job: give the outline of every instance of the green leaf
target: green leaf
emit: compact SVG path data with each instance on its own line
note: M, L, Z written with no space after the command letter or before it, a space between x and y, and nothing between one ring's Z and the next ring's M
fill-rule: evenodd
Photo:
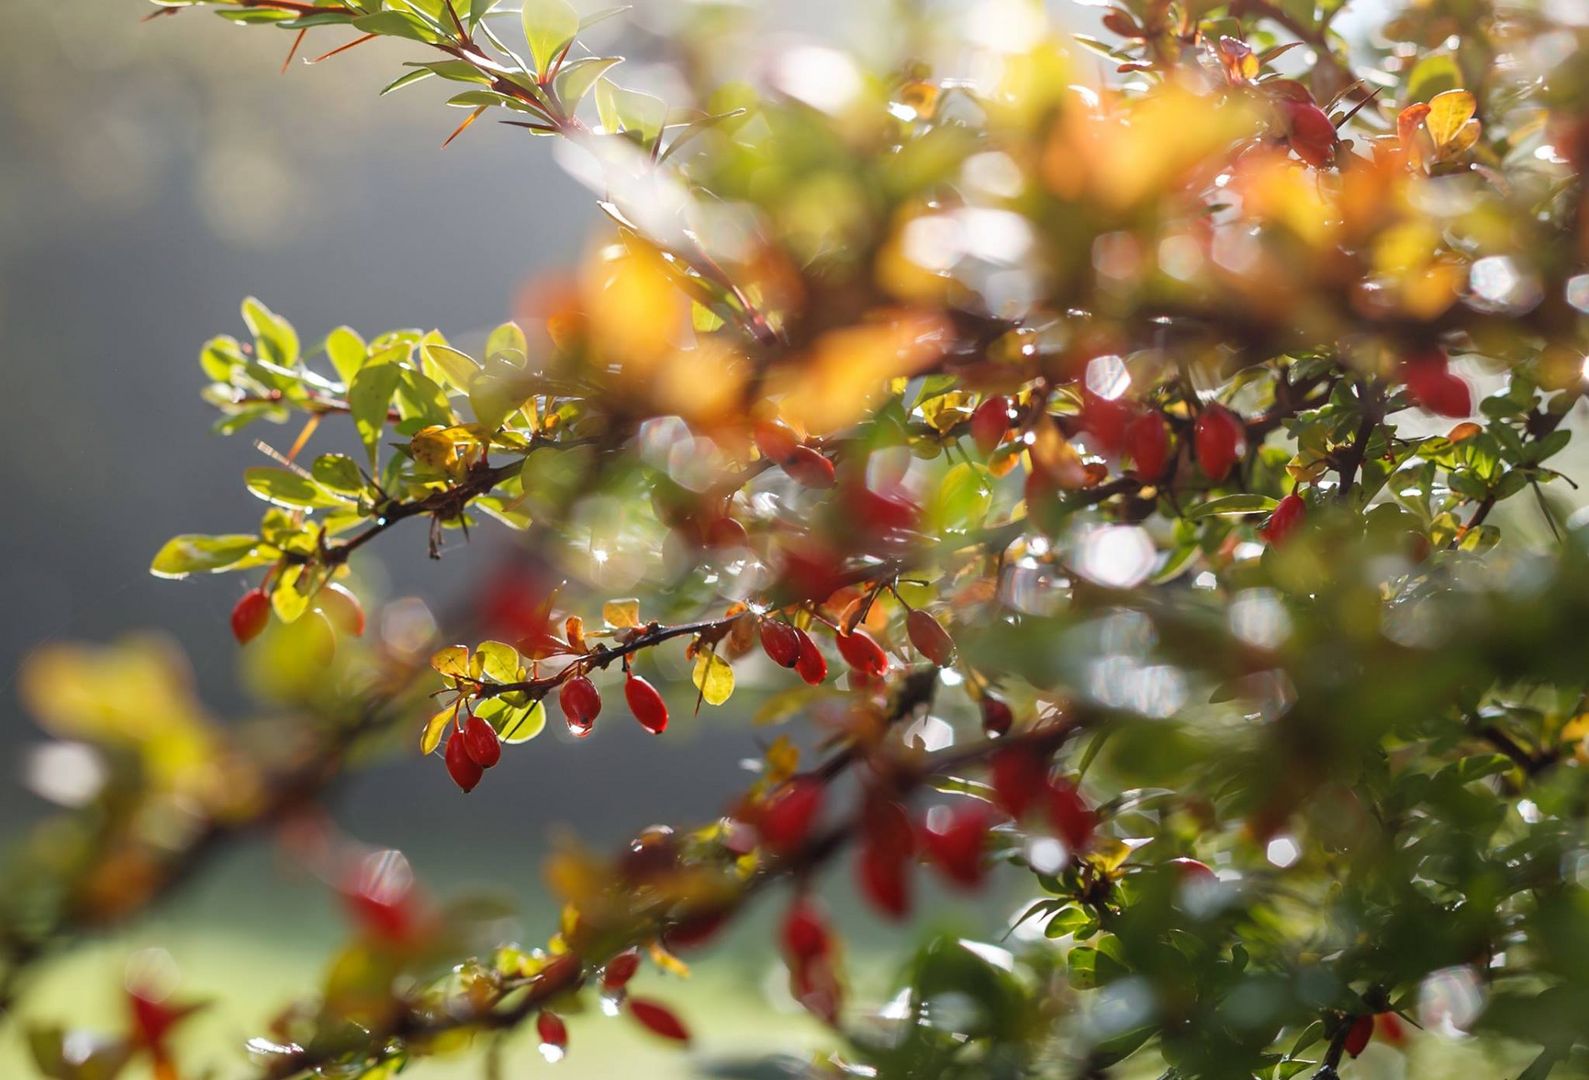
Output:
M418 17L409 13L387 10L357 17L352 22L354 27L366 33L397 37L429 43L436 41L435 33Z
M619 87L608 78L600 78L597 83L595 95L598 113L603 128L609 132L625 132L637 135L641 144L649 148L659 136L665 123L667 110L665 102L652 95Z
M514 647L504 642L490 640L482 642L470 658L470 677L498 683L510 683L518 681L522 674L522 658Z
M524 34L536 72L544 78L551 62L562 48L577 34L580 28L580 18L576 10L565 0L524 0L521 17Z
M537 701L527 707L508 707L497 717L492 719L493 726L497 731L502 743L514 745L529 741L537 736L544 730L546 723L546 710L543 702Z
M473 358L439 340L432 340L432 335L428 335L420 344L421 362L430 378L439 383L466 392L474 377L480 368Z
M329 490L342 494L355 496L364 490L365 483L357 465L352 458L341 454L324 454L315 459L311 467L311 474L316 483Z
M302 564L293 564L284 568L277 576L275 586L271 594L271 604L276 615L285 625L295 622L309 607L312 589L308 588L309 583L306 577L306 566Z
M286 368L293 366L298 360L300 345L298 337L290 323L276 315L255 298L249 297L242 302L243 320L254 337L259 357L279 367Z
M400 417L405 421L417 418L427 425L434 424L450 428L457 419L448 405L445 393L437 383L419 372L406 367L400 369L396 400Z
M372 363L358 371L349 387L348 396L350 411L360 438L367 451L371 469L375 469L378 459L378 445L385 425L393 394L397 388L403 369L395 363Z
M163 545L152 561L150 571L155 576L178 580L194 573L213 573L235 568L240 564L255 565L268 559L255 556L261 542L257 536L239 534L221 535L185 534L174 537Z
M558 99L571 113L604 73L621 61L622 57L583 57L563 65L553 83L553 87Z
M361 336L349 327L341 326L331 332L325 339L324 348L333 367L344 384L350 384L367 359L367 347Z
M1424 57L1414 66L1407 82L1407 96L1404 104L1426 103L1439 94L1461 87L1464 80L1459 66L1454 57L1448 54L1432 54Z
M1196 519L1215 515L1234 514L1266 513L1272 511L1277 504L1277 500L1271 497L1253 493L1243 493L1230 495L1210 500L1188 509L1183 516L1188 519Z
M485 347L485 357L490 358L505 357L510 360L522 364L528 353L528 343L523 330L515 322L505 322L493 329L487 339Z
M310 479L290 470L271 466L255 466L245 470L244 478L247 489L259 498L274 505L298 509L343 505L341 501L331 496Z
M207 342L200 353L200 365L206 376L217 382L230 383L237 368L245 364L246 360L236 339L229 336L219 336Z

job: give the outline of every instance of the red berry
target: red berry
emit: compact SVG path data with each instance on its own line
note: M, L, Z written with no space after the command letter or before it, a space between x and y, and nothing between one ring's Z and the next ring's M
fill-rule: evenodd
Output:
M245 645L259 635L265 628L269 621L271 606L268 595L259 587L246 592L234 606L230 618L232 632L240 645Z
M1401 367L1402 377L1415 403L1427 411L1446 417L1461 418L1469 416L1472 411L1471 392L1466 382L1450 371L1445 353L1437 349L1406 358Z
M726 515L715 519L705 528L703 538L706 545L715 549L741 549L750 547L749 536L744 526L738 520Z
M667 948L675 952L707 943L722 929L728 918L727 912L722 910L707 910L688 915L668 929L663 936L663 941Z
M626 845L619 858L619 871L624 878L632 882L646 882L670 873L676 869L680 855L680 843L673 829L665 825L653 825L642 830Z
M1126 448L1134 464L1136 473L1144 480L1156 480L1162 476L1168 463L1169 449L1169 429L1162 416L1158 412L1150 411L1139 416L1131 422L1126 431Z
M758 449L763 456L776 463L781 464L788 459L800 443L797 435L790 427L778 420L769 420L756 423L753 429L753 439Z
M1281 102L1287 123L1289 144L1300 159L1316 168L1324 168L1333 164L1339 140L1336 129L1327 114L1312 102L1288 101Z
M992 824L988 809L980 803L968 802L929 815L922 834L924 851L951 882L969 889L980 885L987 871L983 856L985 843Z
M868 796L862 823L862 836L858 857L859 883L863 894L881 913L894 918L903 918L910 909L910 864L915 852L915 835L905 808L897 802L883 796Z
M471 792L483 776L483 769L467 752L464 739L460 733L454 733L449 739L445 749L444 758L446 768L453 781L466 793Z
M489 723L478 716L471 716L466 723L461 735L465 751L472 760L483 769L492 768L501 758L501 745L497 733Z
M811 447L798 446L781 463L785 472L803 486L813 488L832 488L836 482L836 472L832 461Z
M785 668L795 667L799 662L801 647L799 632L791 624L770 618L763 618L760 623L759 630L761 643L768 656L778 665Z
M914 530L919 526L921 509L900 492L882 493L860 484L848 485L845 494L846 504L855 523L870 535L883 535L891 532Z
M680 1020L667 1008L657 1003L641 999L630 999L628 1006L631 1013L643 1026L662 1037L682 1042L688 1042L690 1038L689 1033Z
M363 636L366 626L366 618L364 610L356 595L339 583L330 583L324 587L316 597L316 605L327 617L337 630L355 637Z
M1097 825L1097 816L1068 781L1058 780L1051 783L1048 790L1048 811L1050 823L1055 832L1072 852L1084 851L1089 845Z
M989 456L997 449L1010 427L1009 414L1010 402L1004 395L994 395L984 400L974 411L970 419L970 431L973 441L983 456Z
M1395 1012L1381 1012L1375 1018L1376 1032L1383 1041L1394 1047L1403 1047L1407 1040L1406 1030L1401 1020Z
M1354 1058L1358 1057L1366 1048L1374 1032L1374 1016L1365 1014L1354 1019L1344 1041L1343 1046L1347 1054Z
M1016 746L998 751L990 759L992 783L1000 806L1015 819L1022 819L1044 790L1047 783L1048 765L1045 760L1025 747Z
M808 776L794 778L772 794L763 806L757 819L757 827L763 844L773 852L782 855L798 850L804 843L822 807L826 792L825 785L818 779Z
M781 929L781 939L783 951L792 960L804 961L827 955L831 949L832 943L831 935L821 912L812 900L803 896L797 898L785 916Z
M601 983L603 990L616 991L622 989L638 971L640 960L638 949L629 949L610 960L604 968Z
M906 622L908 637L916 649L931 662L940 667L948 667L952 661L955 650L954 641L940 623L931 614L921 609L915 609L908 614Z
M1128 425L1132 418L1132 409L1127 403L1102 397L1087 391L1084 395L1084 400L1080 420L1081 429L1091 435L1103 452L1112 454L1118 452L1123 446Z
M559 692L559 703L566 719L569 730L579 738L589 734L601 709L601 697L593 682L585 675L577 675L564 682Z
M1187 857L1179 857L1168 860L1167 865L1173 867L1182 881L1198 881L1217 882L1217 874L1206 864L1198 860Z
M565 1022L553 1013L543 1010L537 1017L536 1026L537 1034L543 1046L560 1051L566 1048L568 1041L568 1034Z
M847 634L842 632L836 633L836 642L841 655L852 669L865 675L879 677L886 671L888 662L887 655L879 644L863 630L856 630Z
M1194 427L1194 444L1197 461L1205 475L1217 482L1226 478L1237 459L1244 432L1241 423L1231 411L1219 405L1209 405L1199 416Z
M1306 513L1306 503L1298 494L1294 493L1288 495L1279 502L1264 525L1258 529L1260 537L1271 546L1279 546L1294 532L1304 524Z
M626 677L625 688L625 698L634 717L645 729L653 734L660 734L666 729L668 722L668 712L665 702L660 694L648 681L630 672Z
M809 634L797 628L796 633L799 639L799 652L795 670L807 684L814 685L820 684L827 678L827 661Z
M991 696L985 696L981 703L982 723L985 734L992 736L1003 736L1009 732L1013 724L1013 713L1009 705L1001 699Z

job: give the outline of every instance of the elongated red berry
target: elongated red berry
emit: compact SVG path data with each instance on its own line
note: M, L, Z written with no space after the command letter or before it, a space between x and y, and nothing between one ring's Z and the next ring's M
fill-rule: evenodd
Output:
M259 635L268 624L271 608L269 597L262 589L256 588L247 592L235 604L230 617L231 628L235 638L240 645L245 645Z
M850 667L864 675L879 677L886 671L888 662L886 654L880 645L864 630L856 630L848 634L840 632L834 636L840 653Z
M568 1041L568 1034L566 1025L562 1019L553 1013L543 1010L537 1017L536 1026L537 1034L540 1040L542 1053L551 1061L559 1060L566 1049Z
M325 586L315 597L316 605L327 617L339 632L358 637L364 634L366 626L366 616L362 605L355 594L339 583L334 582Z
M1258 531L1261 538L1271 546L1279 546L1293 533L1304 524L1306 516L1306 504L1299 494L1293 493L1284 497L1277 505L1265 523Z
M776 463L783 464L800 444L798 435L787 425L777 420L765 420L755 424L753 428L753 439L758 449L763 456Z
M585 675L577 675L564 682L559 692L559 704L565 716L569 730L579 738L589 734L601 709L601 697L593 682Z
M799 633L793 625L771 618L765 618L760 621L759 629L760 639L765 652L773 662L784 668L793 668L798 664L801 648Z
M1237 460L1244 433L1241 423L1231 411L1219 405L1209 405L1198 417L1194 430L1194 447L1198 465L1209 478L1217 482L1225 478Z
M1452 418L1465 418L1472 413L1471 391L1466 382L1449 370L1449 364L1445 353L1437 348L1405 358L1401 367L1401 374L1410 394L1417 405L1429 412Z
M771 795L763 806L757 818L757 828L763 844L774 853L782 855L798 850L805 842L825 800L826 786L819 779L810 776L794 777Z
M836 482L836 472L832 461L811 447L798 446L780 463L785 472L803 486L813 488L832 488Z
M1014 746L996 752L990 759L991 780L1001 808L1018 820L1024 816L1046 789L1049 767L1046 761L1026 747Z
M915 833L904 807L886 796L873 794L867 798L863 815L857 867L859 883L863 896L884 915L898 919L908 914L911 905L910 871L915 851Z
M682 1042L688 1042L690 1038L689 1032L677 1016L664 1006L649 1000L631 998L628 1003L629 1012L645 1027L654 1033L665 1038Z
M832 939L825 917L815 902L804 895L796 898L784 918L780 932L781 946L786 956L792 960L807 960L828 955L832 946Z
M666 729L668 722L668 711L664 700L661 695L647 680L630 672L626 677L625 688L625 698L634 717L645 729L653 734L660 734Z
M1395 1012L1388 1011L1377 1014L1375 1018L1376 1033L1382 1041L1391 1046L1399 1048L1404 1046L1407 1041L1407 1035L1403 1023Z
M1126 449L1133 462L1137 475L1144 480L1158 480L1164 473L1168 462L1170 441L1168 425L1157 411L1148 411L1131 421L1126 430Z
M982 725L985 734L992 736L1003 736L1009 732L1013 724L1013 713L1009 705L1001 699L988 695L983 698L981 704Z
M454 733L449 739L444 752L445 767L453 780L465 793L471 792L483 776L483 768L468 754L462 734Z
M1090 392L1085 392L1080 421L1081 429L1091 436L1098 449L1111 455L1123 448L1127 427L1132 418L1132 407L1125 402L1102 397Z
M499 738L493 727L486 721L478 716L471 716L466 723L461 735L466 753L478 765L483 769L487 769L495 765L501 758L501 746Z
M1085 850L1090 844L1097 825L1097 816L1070 782L1061 779L1050 782L1047 794L1047 807L1050 824L1058 836L1073 853Z
M992 823L988 809L980 803L965 802L950 808L940 808L929 814L922 835L922 842L925 853L951 883L967 888L974 888L980 885L985 876L987 867L983 857L985 845Z
M713 520L704 528L703 539L705 545L718 550L748 548L750 544L749 536L743 524L732 517L724 515Z
M1347 1054L1354 1058L1358 1057L1366 1048L1374 1032L1374 1016L1365 1014L1354 1019L1344 1041L1343 1046Z
M1327 114L1314 103L1286 100L1280 104L1286 118L1288 143L1297 156L1313 167L1323 169L1334 163L1339 140L1336 129Z
M987 398L974 410L970 419L970 432L974 443L983 456L989 456L997 449L1010 427L1009 413L1010 403L1004 395L995 395Z
M807 631L796 629L799 640L799 652L796 664L796 671L807 684L814 685L820 684L826 679L828 671L827 661Z
M604 990L615 991L622 989L632 978L637 973L640 962L639 952L635 949L630 949L619 954L607 963L602 974L601 985Z
M954 641L937 619L923 609L915 609L908 614L906 624L908 637L916 649L927 659L939 667L946 667L951 664L955 651Z

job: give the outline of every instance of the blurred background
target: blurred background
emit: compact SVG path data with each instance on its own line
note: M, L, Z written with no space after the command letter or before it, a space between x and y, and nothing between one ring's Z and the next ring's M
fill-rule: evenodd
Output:
M345 322L367 335L406 325L467 339L510 316L536 275L573 263L600 225L589 196L555 166L547 146L505 127L480 124L442 153L439 144L463 114L444 108L432 84L377 98L405 55L383 42L279 74L290 35L238 29L199 10L142 24L138 0L7 0L8 32L0 36L0 355L12 417L0 430L9 495L0 515L0 725L12 749L0 789L0 844L50 810L23 782L29 747L43 741L16 703L15 672L29 650L54 639L105 641L136 629L158 628L188 651L202 695L217 714L246 714L226 616L245 585L236 575L167 582L147 575L149 557L173 533L249 529L261 509L240 483L242 469L262 462L250 439L213 436L196 356L208 336L242 332L237 304L251 293L294 322L307 342ZM338 825L365 844L402 848L433 891L446 896L477 887L510 895L524 913L524 941L541 942L556 920L541 898L538 864L561 829L610 847L654 821L692 822L716 815L767 737L732 706L651 739L633 725L612 724L576 749L557 731L521 751L540 760L462 799L436 764L403 754L365 769L332 810ZM247 1074L241 1045L286 1000L309 991L345 930L333 896L261 841L232 854L154 914L49 964L23 1015L118 1025L120 975L129 958L157 946L181 969L185 995L217 999L191 1032L189 1060L217 1065L220 1077ZM654 1045L628 1025L575 1017L565 1075L699 1076L726 1058L820 1045L823 1034L782 993L783 969L766 943L777 900L708 952L689 983L645 989L675 1003L700 1036L690 1055ZM469 585L503 532L478 531L467 555L454 537L446 560L430 563L419 527L395 530L370 549L359 570L386 597L413 595L437 606ZM803 0L730 13L775 33L820 32L860 48L887 30L888 7ZM862 995L881 993L906 943L842 901L847 870L827 890L853 943L850 968ZM596 31L643 71L668 20L702 4L640 0L638 9ZM937 895L918 929L1000 927L1021 899L993 888L977 910ZM0 1077L31 1075L17 1022L0 1025ZM475 1060L429 1061L408 1073L422 1079L479 1074ZM1369 1054L1359 1074L1394 1075L1403 1065ZM537 1060L528 1035L513 1042L512 1064ZM309 56L340 43L313 34ZM259 436L289 442L291 430L264 429ZM1384 10L1363 0L1354 17Z

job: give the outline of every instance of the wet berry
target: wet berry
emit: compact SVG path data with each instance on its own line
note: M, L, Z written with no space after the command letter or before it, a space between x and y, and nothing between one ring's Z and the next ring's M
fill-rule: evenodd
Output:
M499 738L493 727L486 721L478 716L471 716L466 723L461 735L466 753L478 765L483 769L491 768L501 759L501 746Z
M799 642L799 653L795 667L797 672L804 681L811 685L821 684L827 677L828 667L826 659L809 634L802 630L796 629Z
M1268 519L1258 530L1260 537L1271 546L1279 546L1293 533L1304 524L1306 516L1306 504L1299 494L1292 493L1280 500Z
M654 1033L665 1038L682 1042L688 1042L690 1037L687 1030L677 1016L664 1006L648 1000L632 999L628 1003L630 1014L645 1027Z
M537 1016L536 1029L544 1054L548 1047L558 1052L558 1058L568 1045L568 1034L566 1025L562 1019L553 1013L544 1010Z
M453 780L465 793L471 792L483 776L483 768L468 754L463 736L455 732L448 741L444 754L445 767Z
M269 597L262 589L256 588L247 592L235 604L230 617L231 628L234 636L240 645L245 645L263 632L269 620L271 608Z
M801 650L799 632L791 624L770 618L765 618L760 621L759 628L760 640L765 652L773 662L784 668L793 668L798 664Z
M1009 732L1013 724L1013 713L1009 705L1001 699L989 695L983 698L981 704L982 722L984 733L990 736L1003 736Z
M864 675L879 677L886 671L888 662L886 653L876 641L862 629L847 634L842 632L836 633L836 642L841 655L852 669Z
M757 828L763 844L774 853L782 855L798 850L805 842L821 810L826 794L825 784L814 777L796 777L785 784L771 795L761 809L757 819Z
M625 685L625 698L634 717L645 729L653 734L660 734L666 729L668 722L668 710L660 693L645 679L632 673L627 674Z
M1137 417L1128 425L1125 436L1127 452L1130 456L1137 474L1142 480L1158 480L1164 474L1169 458L1170 439L1168 426L1159 413L1151 411Z
M601 987L607 991L617 991L625 987L638 970L640 962L639 952L633 948L619 954L607 963L601 978Z
M908 637L915 648L926 658L939 667L948 667L952 661L955 651L954 641L937 619L923 609L915 609L908 614L906 624Z
M589 734L601 709L601 697L592 681L584 675L577 675L564 682L559 691L559 704L565 716L569 730L575 735L581 737Z
M1194 447L1198 465L1209 478L1217 482L1225 479L1238 459L1244 432L1241 423L1231 411L1219 405L1209 405L1199 416L1194 427Z
M987 869L983 853L992 822L989 810L981 803L965 802L950 808L942 808L928 815L927 824L922 833L922 845L927 856L950 882L968 888L975 888L981 884Z
M798 446L781 464L785 472L803 486L813 488L832 488L836 482L836 472L832 461L817 451L808 446Z

